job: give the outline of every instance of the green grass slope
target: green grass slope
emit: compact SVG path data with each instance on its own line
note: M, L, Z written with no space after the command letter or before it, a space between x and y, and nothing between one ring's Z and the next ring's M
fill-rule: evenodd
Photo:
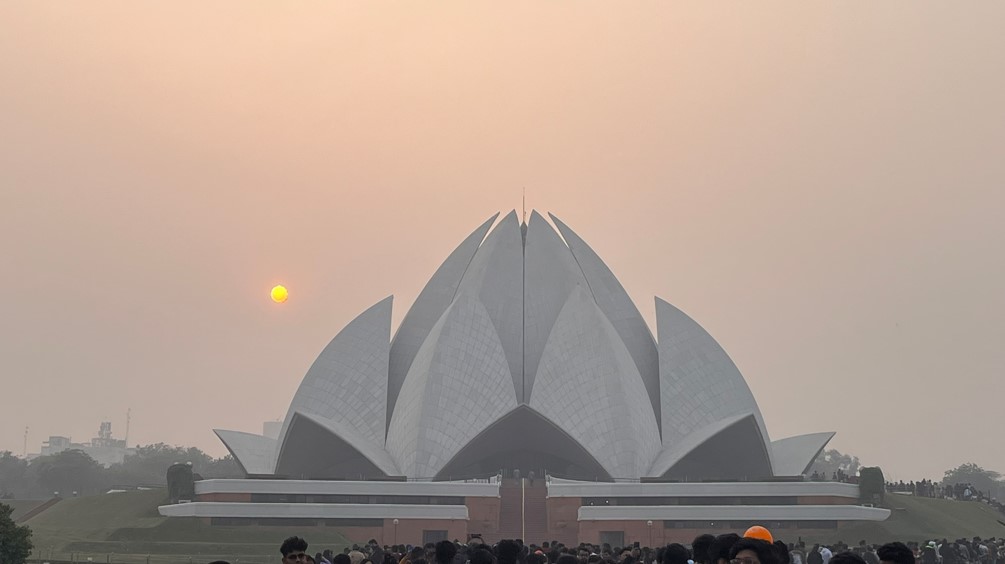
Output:
M883 522L865 522L847 526L821 534L812 533L806 536L807 541L834 542L840 540L850 544L865 540L870 543L883 543L897 540L905 542L947 538L952 539L977 536L984 538L1005 536L1005 517L992 508L981 503L924 498L895 494L887 494L884 506L892 511L890 518Z
M54 559L76 553L78 562L90 556L97 562L147 562L146 555L153 555L149 562L174 561L189 561L183 555L192 557L194 562L220 558L232 560L239 556L242 563L273 562L283 539L294 534L307 538L313 547L344 547L347 540L334 529L322 527L212 527L195 518L168 518L158 515L157 506L166 503L166 490L149 490L67 499L26 522L32 528L36 556Z
M16 521L20 519L25 514L46 502L44 499L35 500L15 499L5 499L0 501L0 503L8 505L13 508L12 518Z

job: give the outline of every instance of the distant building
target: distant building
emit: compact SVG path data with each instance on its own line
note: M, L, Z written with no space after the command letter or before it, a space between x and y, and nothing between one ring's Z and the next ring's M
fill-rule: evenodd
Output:
M127 455L135 454L135 449L127 447L125 439L117 439L112 436L111 422L101 422L98 436L85 443L73 443L70 437L60 436L51 436L42 444L40 454L42 456L52 455L66 450L77 449L84 452L101 465L107 467L113 464L122 463Z

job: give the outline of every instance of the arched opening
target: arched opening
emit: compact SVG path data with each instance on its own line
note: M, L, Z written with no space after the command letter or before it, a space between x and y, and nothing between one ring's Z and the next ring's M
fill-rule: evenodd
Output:
M502 469L519 469L525 474L530 471L541 473L545 471L557 477L587 480L610 481L611 477L598 461L574 439L538 412L525 404L513 410L477 436L452 458L435 477L441 480L474 476L492 475Z

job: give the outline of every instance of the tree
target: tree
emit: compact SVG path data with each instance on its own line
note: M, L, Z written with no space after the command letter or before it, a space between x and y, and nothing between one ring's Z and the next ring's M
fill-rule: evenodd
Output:
M135 454L127 456L123 463L114 465L109 468L110 479L117 485L158 485L166 483L166 470L176 463L186 464L192 462L192 472L208 478L241 477L239 468L230 456L215 460L198 448L190 447L178 447L160 443L137 447Z
M857 475L861 466L858 457L842 453L835 449L829 449L821 453L814 462L808 473L818 472L829 478L839 470L850 476Z
M222 458L212 460L198 472L204 479L221 478L242 478L244 475L236 461L229 453Z
M104 474L104 468L88 455L79 449L68 449L53 455L39 457L31 461L28 468L35 477L45 493L50 494L57 492L62 496L69 496L76 492L80 495L84 495L88 493L99 493L108 486Z
M25 480L28 464L26 460L15 456L9 451L0 452L0 499L19 497L27 494L28 487Z
M970 462L945 472L943 482L948 485L963 484L970 484L980 491L991 497L1000 499L1005 487L1001 480L1002 476L999 472L985 469L974 463Z
M32 550L33 546L31 539L32 532L28 526L17 526L11 516L13 512L13 507L0 503L0 562L7 564L24 564Z
M860 501L867 503L882 503L884 499L886 486L885 479L882 470L878 467L865 467L860 469L860 480L859 484L860 490Z

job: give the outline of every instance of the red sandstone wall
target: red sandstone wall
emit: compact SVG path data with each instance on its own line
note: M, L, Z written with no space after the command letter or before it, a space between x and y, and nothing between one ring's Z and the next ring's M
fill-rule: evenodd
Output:
M251 493L209 493L196 495L195 501L202 502L251 502Z
M844 497L823 496L802 496L797 498L797 504L802 505L854 505L858 500Z
M580 524L578 520L578 512L582 503L581 498L548 498L546 502L547 516L548 540L558 540L570 546L577 544L581 540Z
M683 540L669 535L689 531L685 529L665 529L662 521L654 521L651 527L647 526L646 521L618 521L584 521L579 523L580 538L578 540L583 542L600 543L600 531L624 531L624 538L626 546L638 541L642 546L658 546L673 542L684 542ZM692 533L685 541L690 542L698 533Z
M467 528L467 532L493 536L499 531L500 509L500 498L496 497L468 497L466 500L466 505L468 509L469 517ZM463 538L460 540L467 540Z
M400 519L396 528L392 519L385 519L382 536L363 536L356 539L354 530L363 528L348 527L338 529L349 539L354 542L364 542L370 538L375 538L385 544L422 544L424 530L446 530L448 539L466 541L468 529L468 521L460 520L415 519L409 520Z

